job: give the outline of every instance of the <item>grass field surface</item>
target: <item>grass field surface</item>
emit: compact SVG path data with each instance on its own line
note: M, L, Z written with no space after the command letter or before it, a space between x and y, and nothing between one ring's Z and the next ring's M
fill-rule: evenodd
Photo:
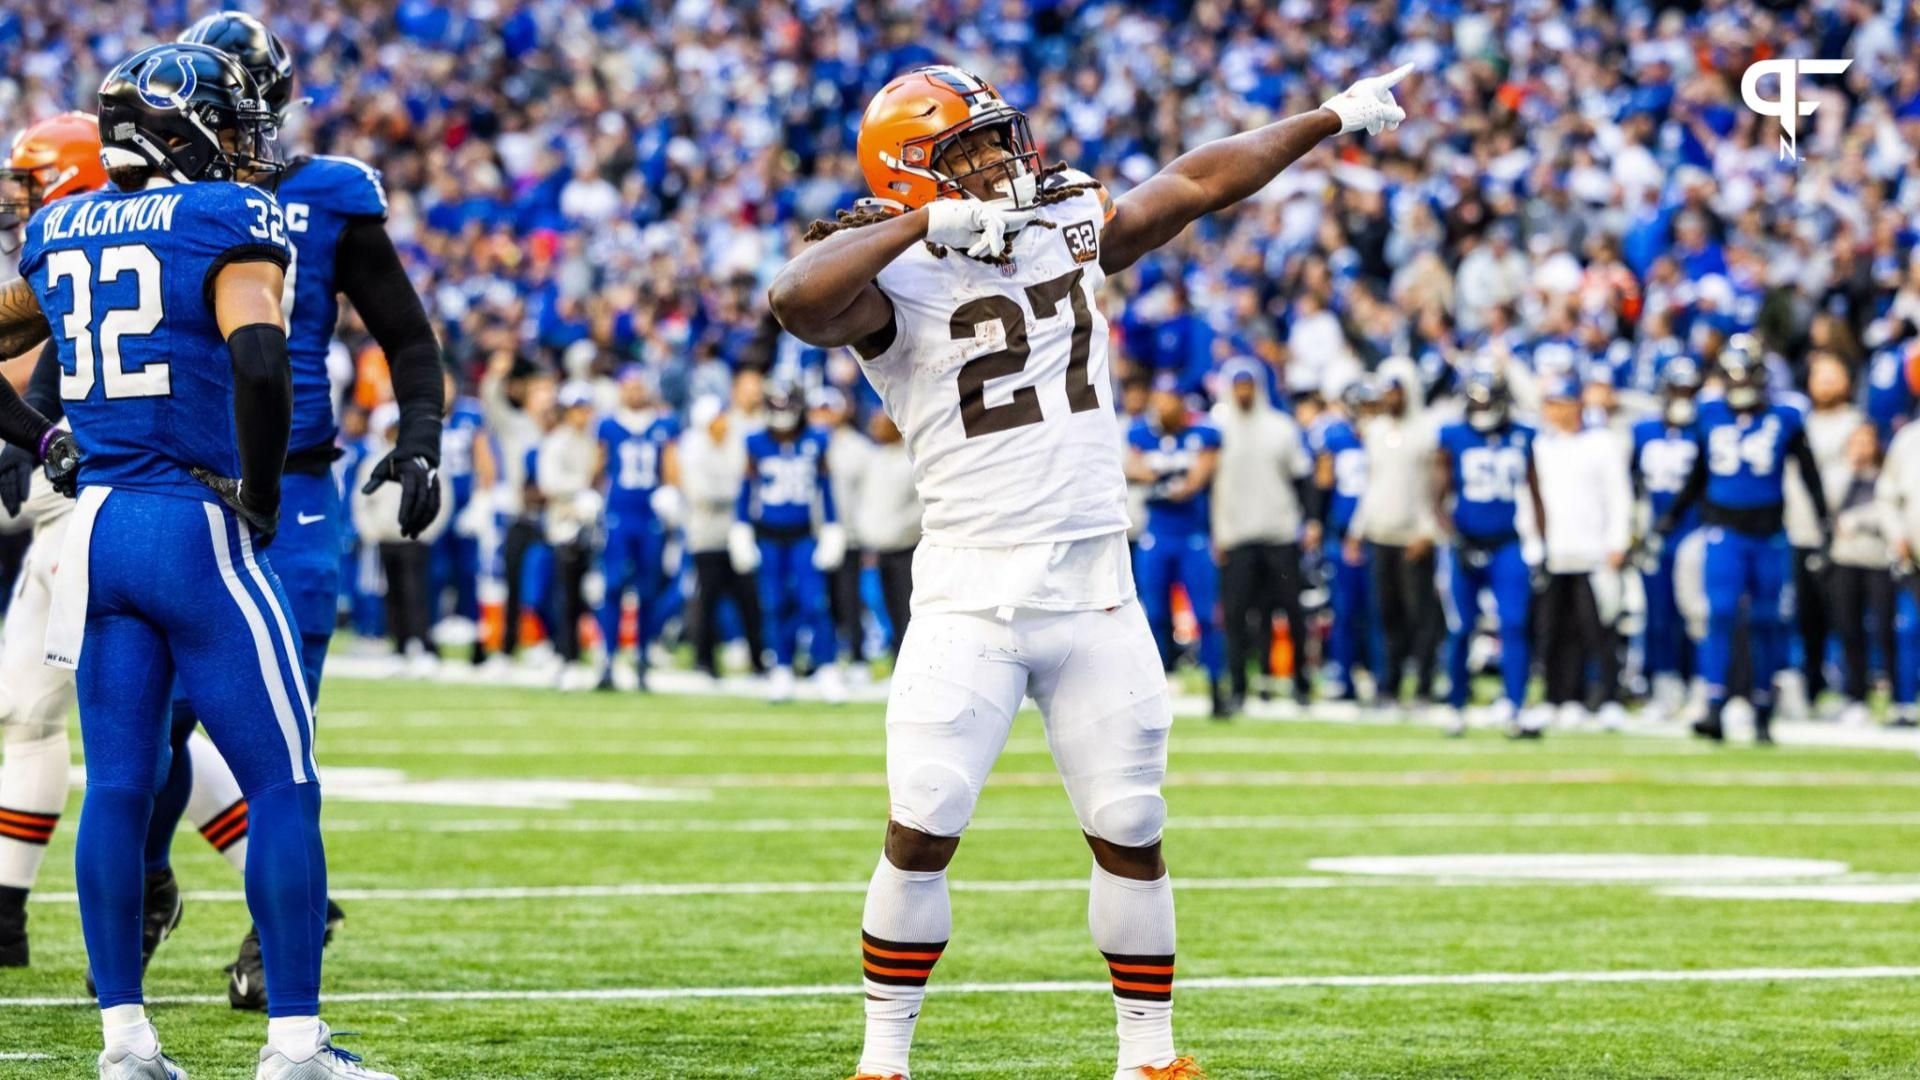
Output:
M1582 733L1512 744L1488 732L1449 742L1418 726L1181 719L1174 727L1168 853L1179 893L1178 1041L1217 1077L1908 1077L1920 1075L1920 760L1888 749L1708 747L1673 738ZM886 818L880 706L771 705L735 698L608 695L340 679L329 683L319 723L331 884L349 919L327 957L327 1018L372 1065L405 1078L766 1077L845 1080L860 1044L857 923ZM954 940L935 975L915 1057L915 1078L1110 1077L1113 1009L1085 925L1087 857L1032 712L1023 715L954 866ZM196 1080L250 1077L264 1022L226 1007L222 972L247 924L236 875L190 831L179 838L175 865L188 898L183 925L156 957L147 984L162 1042ZM0 1077L91 1076L99 1020L82 993L83 952L71 889L76 790L32 908L33 968L0 972Z

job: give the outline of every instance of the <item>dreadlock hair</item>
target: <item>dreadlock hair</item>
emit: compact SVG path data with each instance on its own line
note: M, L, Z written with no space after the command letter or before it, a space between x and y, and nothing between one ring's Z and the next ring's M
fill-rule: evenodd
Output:
M803 241L811 243L845 230L882 222L898 216L902 211L879 205L837 211L835 220L815 219L803 235ZM1096 181L1046 185L1044 181L1066 169L1066 162L1057 162L1044 168L1039 175L1040 186L1031 208L1040 208L1069 200L1084 192L1098 190L1101 185ZM945 246L928 241L925 246L936 258L945 258L949 252ZM1004 265L1011 261L1007 254L979 259L989 265ZM1057 228L1052 222L1036 219L1029 224L1050 229Z

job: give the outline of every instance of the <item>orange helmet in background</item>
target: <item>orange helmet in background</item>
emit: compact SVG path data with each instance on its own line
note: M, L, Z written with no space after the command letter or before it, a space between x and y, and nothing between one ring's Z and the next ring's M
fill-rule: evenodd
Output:
M107 175L100 156L102 147L97 118L88 113L66 112L25 127L13 141L4 167L0 172L0 227L10 227L24 220L46 203L73 194L96 190L107 185Z
M1005 100L992 84L958 67L943 65L917 69L894 78L878 92L862 116L856 154L873 195L917 209L937 199L969 197L959 181L976 175L1004 173L991 179L994 187L1024 206L1030 202L1040 174L1040 160L1024 114ZM958 137L966 132L993 127L1004 128L1009 159L976 167L969 161L941 164Z

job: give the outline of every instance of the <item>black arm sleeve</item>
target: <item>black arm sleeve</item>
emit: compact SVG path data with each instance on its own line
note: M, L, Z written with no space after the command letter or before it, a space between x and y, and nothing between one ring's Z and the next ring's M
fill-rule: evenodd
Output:
M38 461L41 441L52 427L53 423L25 402L6 379L0 379L0 440L28 451Z
M438 463L444 408L444 378L438 342L418 296L380 219L369 217L353 218L343 231L335 251L335 280L387 357L393 390L401 414L396 450L402 457L422 457Z
M290 438L293 397L286 336L278 324L254 323L235 330L227 339L235 385L235 430L241 463L242 499L252 508L277 510L282 476Z
M1825 494L1819 468L1803 429L1794 438L1788 446L1788 453L1798 465L1800 477L1809 497L1821 528L1825 533L1830 527L1829 507Z
M1656 532L1669 534L1691 507L1703 497L1708 477L1708 456L1706 444L1702 440L1696 442L1697 449L1692 470L1681 490L1667 512L1655 525Z
M1320 523L1324 525L1325 511L1323 492L1310 475L1294 480L1294 488L1303 516L1302 521Z
M64 415L64 406L60 396L60 380L62 372L57 349L50 340L43 348L34 368L23 396L24 401L56 425Z

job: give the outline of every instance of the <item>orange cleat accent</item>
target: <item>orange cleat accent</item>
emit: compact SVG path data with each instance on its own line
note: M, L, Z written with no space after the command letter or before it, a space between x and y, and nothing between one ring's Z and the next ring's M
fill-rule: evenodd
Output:
M1180 1057L1164 1067L1142 1066L1138 1071L1143 1080L1206 1080L1206 1075L1192 1057Z
M895 1074L888 1076L884 1076L880 1074L866 1073L861 1073L854 1076L850 1080L908 1080L905 1076L899 1074Z

